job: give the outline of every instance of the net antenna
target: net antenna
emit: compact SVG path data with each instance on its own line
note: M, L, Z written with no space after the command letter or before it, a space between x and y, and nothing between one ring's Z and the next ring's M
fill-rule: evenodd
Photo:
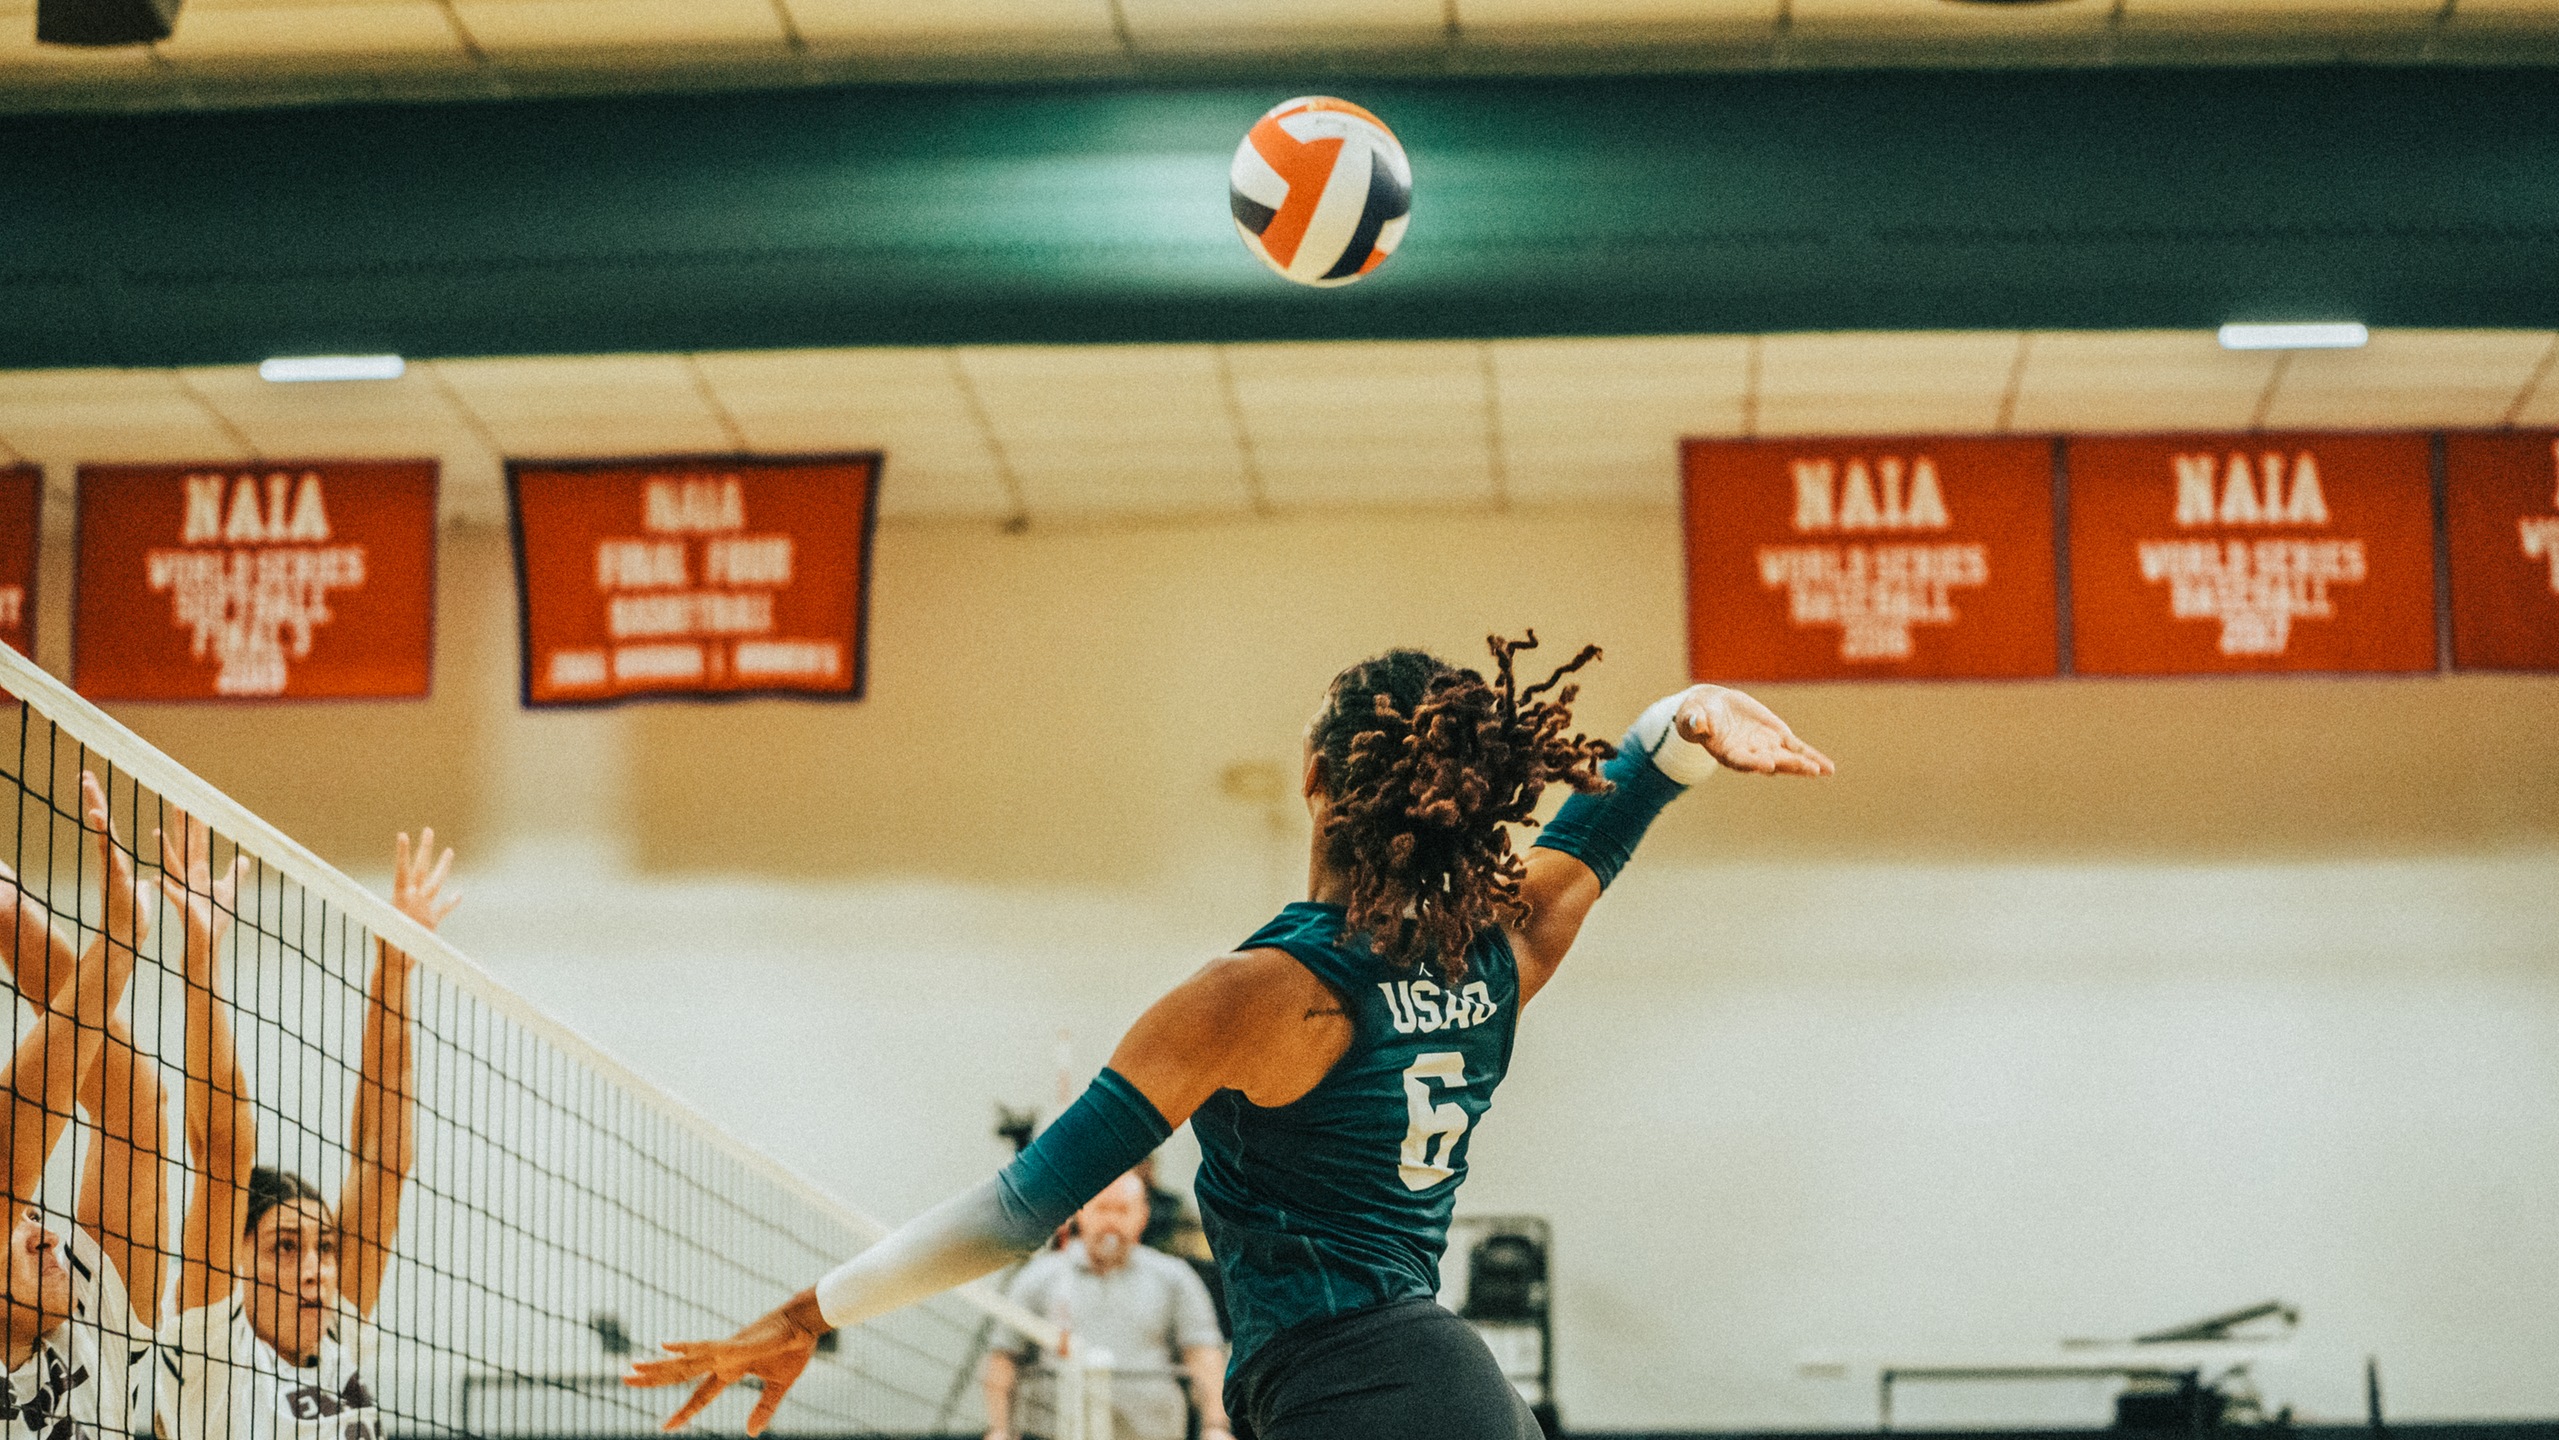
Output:
M229 1193L171 1116L182 1090L253 1127L256 1164L307 1182L312 1221L338 1237L345 1288L320 1320L322 1385L293 1391L294 1414L373 1415L341 1436L596 1437L653 1433L677 1397L620 1386L624 1351L665 1339L727 1333L880 1236L886 1227L733 1134L501 983L466 955L177 762L15 651L1 646L0 767L18 800L0 819L0 849L17 875L15 1043L28 1038L38 951L64 956L99 933L103 862L82 817L82 773L97 775L144 901L123 1025L133 1074L158 1073L170 1094L158 1141L136 1135L126 1172L99 1177L102 1133L85 1090L32 1203L66 1221L97 1186L167 1185L161 1234L99 1236L109 1256L159 1254L176 1275L204 1230L175 1222L190 1198ZM1054 1351L1059 1330L979 1283L859 1327L817 1358L785 1404L776 1429L828 1435L922 1433L938 1428L955 1376L976 1366L980 1327L993 1320ZM176 1314L184 1285L132 1296L134 1319L162 1331L162 1347L124 1431L233 1440L225 1368L279 1370L231 1353L230 1328ZM184 875L171 875L187 904L163 903L155 830L180 835L179 809L209 830L213 873L243 865L213 942L190 941L186 916L204 896ZM237 1041L233 1090L189 1072L188 1017L212 1002ZM255 1279L208 1281L232 1289L259 1347L300 1345ZM739 1386L699 1426L734 1431L755 1396ZM239 1241L254 1248L281 1223L257 1219ZM414 975L393 966L375 942L412 958ZM377 1280L352 1280L370 1243Z

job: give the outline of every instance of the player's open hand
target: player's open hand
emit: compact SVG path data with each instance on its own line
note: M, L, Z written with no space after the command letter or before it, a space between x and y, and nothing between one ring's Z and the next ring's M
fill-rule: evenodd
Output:
M150 925L140 904L133 859L114 829L105 790L93 772L83 769L81 781L85 827L94 835L105 877L105 930L108 940L131 954L147 938Z
M393 901L400 910L429 930L434 930L459 902L459 895L444 895L442 888L450 872L455 854L449 847L437 856L433 827L424 828L413 848L409 834L401 831L396 841Z
M246 853L236 855L232 864L218 880L212 874L213 835L207 823L173 807L168 814L175 827L160 830L163 897L184 917L188 933L187 963L192 971L201 967L208 973L196 976L198 983L208 983L215 946L236 915L238 892L254 863Z
M1743 692L1715 685L1697 685L1684 695L1673 720L1680 737L1707 749L1725 767L1749 773L1827 776L1837 769L1830 759L1795 735L1791 728L1765 705Z
M806 1294L752 1322L725 1340L666 1343L669 1359L635 1362L623 1382L633 1387L655 1387L698 1381L693 1393L663 1427L670 1431L681 1428L731 1384L752 1377L761 1383L761 1394L746 1424L747 1435L758 1435L774 1416L783 1398L808 1365L821 1332L793 1314L796 1307L814 1308L814 1300Z

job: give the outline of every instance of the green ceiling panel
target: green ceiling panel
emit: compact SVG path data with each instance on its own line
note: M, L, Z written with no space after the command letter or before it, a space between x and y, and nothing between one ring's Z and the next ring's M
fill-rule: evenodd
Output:
M1409 337L1888 328L2192 328L2235 318L2338 317L2399 326L2559 326L2559 76L2539 70L2297 68L2255 70L1762 74L1578 80L1278 81L1266 87L892 87L528 102L0 120L0 368L240 362L278 353L384 349L419 356L880 344ZM1347 290L1302 291L1263 272L1234 238L1221 191L1232 144L1270 103L1317 88L1349 94L1399 129L1417 171L1413 230L1390 265Z

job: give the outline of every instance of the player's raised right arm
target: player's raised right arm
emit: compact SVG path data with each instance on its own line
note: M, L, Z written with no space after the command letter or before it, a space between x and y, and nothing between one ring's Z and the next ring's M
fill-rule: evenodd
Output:
M1574 795L1542 830L1525 861L1523 893L1531 918L1513 933L1523 1001L1533 996L1554 975L1593 905L1629 859L1655 815L1687 788L1723 768L1758 774L1825 776L1836 771L1833 763L1760 702L1739 690L1701 683L1656 702L1639 717L1601 772L1613 785L1606 795Z
M212 869L213 836L206 823L174 809L162 831L162 892L184 923L185 1028L182 1105L194 1182L180 1232L180 1273L175 1310L183 1313L217 1303L231 1295L235 1279L234 1252L241 1237L257 1143L256 1113L238 1060L230 1006L222 994L220 946L237 913L239 894L254 862L240 854L218 879Z
M51 976L60 987L0 1070L0 1125L5 1125L11 1199L19 1204L33 1204L46 1163L69 1122L77 1078L100 1060L109 1024L133 972L139 920L132 894L133 864L114 833L103 789L92 773L82 772L85 825L99 847L106 886L106 934L76 957L67 984L59 973Z
M399 1225L403 1194L417 1158L414 1041L409 1001L415 960L377 936L375 967L369 990L359 1078L349 1129L349 1166L340 1193L338 1221L346 1253L341 1263L343 1294L359 1315L370 1317L378 1303ZM426 827L414 848L406 831L396 838L393 892L396 907L429 930L435 929L459 900L442 892L454 858L449 846L438 855L433 828Z

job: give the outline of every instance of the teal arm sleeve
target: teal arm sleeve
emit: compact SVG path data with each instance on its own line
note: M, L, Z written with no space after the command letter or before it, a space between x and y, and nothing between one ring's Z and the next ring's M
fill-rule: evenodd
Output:
M1059 1116L996 1178L1007 1199L1007 1211L1035 1247L1083 1205L1169 1139L1171 1128L1154 1106L1130 1081L1106 1066L1072 1107Z
M1640 737L1630 730L1617 755L1602 767L1601 774L1613 784L1606 795L1574 794L1540 833L1533 847L1556 850L1584 861L1605 888L1627 864L1655 816L1688 787L1669 779L1653 761Z
M1171 1127L1146 1097L1116 1071L1105 1068L1082 1097L999 1174L908 1222L822 1279L815 1288L820 1311L829 1324L842 1329L991 1272L1045 1245L1060 1224L1169 1137Z

